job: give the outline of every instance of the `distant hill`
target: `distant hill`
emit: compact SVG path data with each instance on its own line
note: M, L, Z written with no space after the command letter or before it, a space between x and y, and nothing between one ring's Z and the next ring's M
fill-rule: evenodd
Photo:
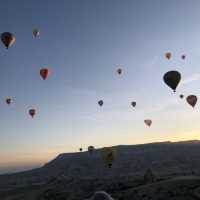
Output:
M70 191L69 185L71 184L77 190L79 190L75 187L81 188L88 187L86 191L90 192L88 188L92 187L91 191L95 191L95 188L105 189L111 185L114 187L119 187L115 184L123 185L119 188L127 188L137 187L144 184L143 179L144 173L149 169L153 170L153 171L160 181L171 180L171 178L187 176L196 176L194 181L192 177L192 183L194 182L199 184L200 168L200 141L194 140L195 141L172 142L165 142L135 145L122 145L116 146L117 152L117 157L111 169L106 168L100 156L101 149L96 149L94 153L91 156L88 152L66 153L60 154L54 159L40 168L28 171L6 175L0 175L0 195L7 195L6 191L9 190L18 195L19 191L25 191L19 188L26 188L27 195L34 190L43 195L44 191L49 191L49 186L52 191L58 193L62 192L64 185L66 185L65 191ZM80 190L84 193L80 195L85 195L84 191ZM94 182L95 181L97 185L95 187ZM90 183L94 185L91 187ZM24 199L20 196L21 200ZM191 180L185 180L188 182Z
M78 177L103 177L121 175L119 176L136 175L142 175L147 168L151 168L158 174L165 176L173 174L193 173L200 174L200 141L196 140L191 141L177 142L166 142L137 145L122 145L116 146L117 152L117 158L111 170L107 169L101 159L100 153L100 149L95 150L94 154L90 155L88 152L66 153L61 154L51 161L40 168L24 172L7 175L0 175L0 188L9 185L32 183L40 183L45 182L57 176Z

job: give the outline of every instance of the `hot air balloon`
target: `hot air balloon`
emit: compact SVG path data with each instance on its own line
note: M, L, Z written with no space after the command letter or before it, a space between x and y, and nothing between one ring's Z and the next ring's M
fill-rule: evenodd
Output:
M44 68L40 70L40 75L44 81L45 80L46 80L49 74L49 70L46 68Z
M7 49L15 43L16 39L16 38L12 33L8 32L5 32L1 34L1 40Z
M88 147L88 151L91 155L93 153L95 149L94 146L90 146Z
M29 112L30 116L33 118L35 115L36 114L36 110L34 109L30 109Z
M99 106L103 106L104 103L103 100L99 100L98 102Z
M122 74L122 70L123 69L119 68L118 67L117 72L120 76Z
M178 85L181 79L181 74L177 71L168 71L168 72L164 74L163 79L166 84L175 92Z
M102 159L106 165L107 166L110 168L111 168L114 160L115 160L116 156L116 149L112 147L106 147L101 150L101 155Z
M40 34L39 30L38 29L34 29L32 33L35 38L39 36Z
M144 123L148 126L150 127L152 123L152 120L148 119L144 120Z
M182 99L185 97L183 96L185 95L181 94L178 96Z
M11 98L9 97L7 98L5 99L7 100L5 100L8 105L12 104L11 103Z
M134 107L136 106L136 102L134 101L130 103L132 104L131 105Z
M168 59L172 58L171 57L171 53L170 52L166 52L168 53L165 53L165 57Z
M81 148L79 150L81 153L83 149Z
M186 99L186 100L188 103L190 105L194 108L197 102L197 96L193 95L189 95Z
M184 61L186 57L186 55L183 55L181 57Z

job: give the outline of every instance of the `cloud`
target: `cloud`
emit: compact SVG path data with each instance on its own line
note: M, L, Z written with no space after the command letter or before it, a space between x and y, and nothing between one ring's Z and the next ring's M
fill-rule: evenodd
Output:
M190 83L200 80L200 73L195 73L197 74L194 74L187 78L182 81L181 84L182 85L190 84Z

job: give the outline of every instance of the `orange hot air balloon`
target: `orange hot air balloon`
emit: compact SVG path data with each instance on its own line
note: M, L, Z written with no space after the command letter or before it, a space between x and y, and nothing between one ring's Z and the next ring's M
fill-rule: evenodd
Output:
M12 33L8 32L5 32L1 34L1 40L7 49L15 43L16 39L16 38Z
M181 57L184 61L186 57L186 55L183 55Z
M44 68L40 70L40 75L44 81L45 80L46 80L49 74L49 70L46 68Z
M34 29L32 33L35 38L39 36L40 34L39 30L38 29Z
M122 70L123 69L119 68L118 67L117 72L120 76L122 74Z
M99 100L101 101L98 101L99 106L103 106L104 103L103 100Z
M189 95L186 99L186 100L188 103L190 105L194 108L197 102L197 96L193 95Z
M36 114L36 110L34 109L30 109L29 112L30 116L33 118Z
M165 57L169 60L171 57L171 53L169 52L168 51L165 55Z
M148 119L144 120L144 123L148 126L150 127L152 123L152 120Z
M11 98L6 98L6 100L5 100L8 105L12 104L11 103Z

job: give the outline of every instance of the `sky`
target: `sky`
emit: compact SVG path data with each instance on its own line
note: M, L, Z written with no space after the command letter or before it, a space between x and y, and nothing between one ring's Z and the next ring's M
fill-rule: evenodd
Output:
M154 0L150 1L140 0L61 0L57 1L23 0L16 1L8 0L2 0L0 8L0 32L12 32L16 37L16 43L8 50L0 43L0 173L11 172L31 168L42 165L52 159L60 153L67 152L75 152L82 146L85 151L90 144L99 147L123 144L135 144L162 141L169 141L200 139L199 107L198 103L194 109L187 104L185 99L179 99L180 94L188 95L192 94L199 95L200 71L199 65L200 43L200 28L199 24L200 12L200 0L172 0L166 1ZM171 70L178 70L182 76L181 82L177 89L176 95L163 81L164 73ZM39 75L39 69L48 67L51 73L47 80L43 81ZM28 114L29 108L36 108L37 114L33 120ZM32 33L33 28L38 28L41 35L37 38L33 38ZM7 96L12 97L13 101L11 107L4 104ZM144 119L152 119L152 125L149 129L144 123ZM120 66L123 70L123 76L116 75L116 69ZM172 52L172 57L169 61L164 56L166 52ZM104 99L104 105L100 108L97 103L99 99ZM131 101L137 101L136 109L131 107ZM181 59L181 54L186 54L186 60Z

